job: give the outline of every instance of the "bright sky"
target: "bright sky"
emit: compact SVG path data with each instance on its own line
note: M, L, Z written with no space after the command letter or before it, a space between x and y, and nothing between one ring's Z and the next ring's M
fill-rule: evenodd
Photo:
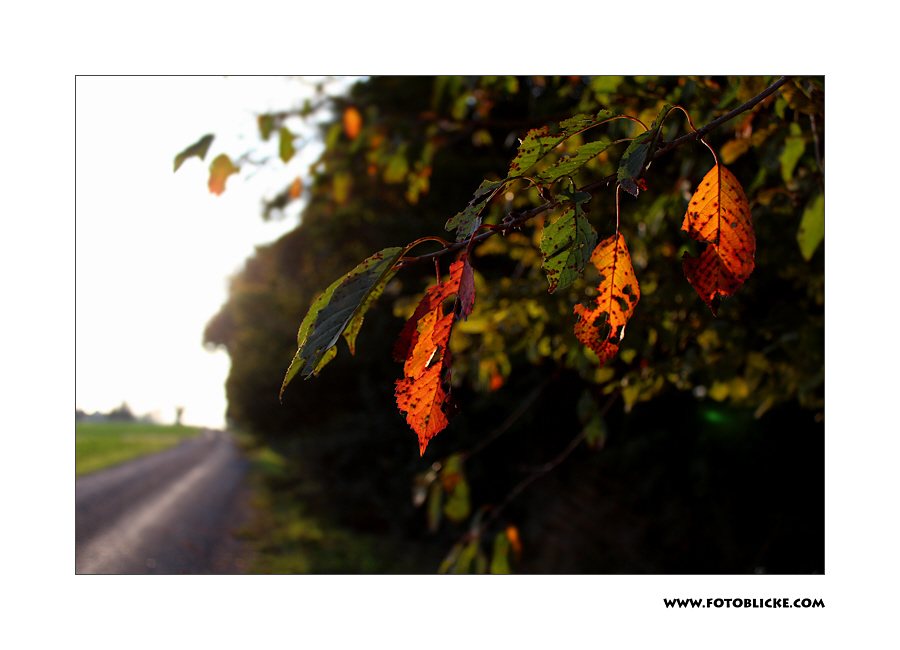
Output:
M277 153L277 136L262 144L257 135L256 113L298 107L313 88L297 79L233 77L78 77L76 83L76 409L108 411L126 401L136 415L152 413L166 423L174 420L176 406L184 406L185 423L223 427L226 404L224 384L231 363L225 351L206 351L201 342L205 325L227 298L228 277L238 271L257 245L273 241L296 225L299 207L292 206L283 220L262 222L261 198L273 196L298 175L304 177L320 149L310 146L286 165L277 158L266 168L246 166L240 175L231 176L221 197L208 193L208 165L221 152L234 158L256 146L259 153ZM216 136L204 161L191 157L173 174L173 156L208 132ZM292 129L296 133L303 127L299 119Z

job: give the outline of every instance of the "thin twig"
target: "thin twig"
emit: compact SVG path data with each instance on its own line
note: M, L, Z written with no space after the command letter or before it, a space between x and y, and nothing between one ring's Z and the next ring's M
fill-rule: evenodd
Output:
M531 472L528 476L515 486L499 505L492 509L490 513L475 530L468 532L464 539L473 539L478 537L522 491L532 483L550 472L567 458L578 446L584 439L587 431L583 428L570 442L563 451L550 461ZM605 415L619 397L621 390L617 389L610 396L600 411L600 415Z
M490 434L484 438L470 450L460 454L463 459L470 458L482 450L489 444L498 438L510 428L531 406L536 399L559 374L558 370L550 375L529 394L521 403L518 409L514 412L497 428Z

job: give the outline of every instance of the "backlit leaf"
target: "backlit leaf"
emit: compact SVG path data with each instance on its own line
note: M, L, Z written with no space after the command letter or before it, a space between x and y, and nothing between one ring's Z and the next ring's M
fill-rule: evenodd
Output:
M578 148L575 155L563 158L539 174L535 178L540 182L551 183L567 176L574 176L584 165L607 149L613 143L602 141L593 141L585 144Z
M520 146L516 158L512 161L507 178L515 178L523 176L530 168L548 154L558 145L571 136L603 123L616 116L612 113L606 110L598 112L595 116L579 115L560 122L558 132L551 135L548 127L530 130Z
M342 118L344 132L349 139L353 140L359 135L362 125L362 117L357 108L350 106L345 109Z
M756 240L751 218L749 203L737 178L724 166L716 165L703 179L690 201L682 227L694 240L709 243L699 258L694 258L685 253L683 263L685 275L697 293L710 308L715 316L722 297L733 295L750 275L755 267Z
M289 189L289 196L291 200L298 199L302 191L302 181L300 177L296 177L292 183Z
M274 130L275 124L273 116L269 114L263 114L258 116L258 126L261 138L265 141L269 141L268 140Z
M196 156L203 160L214 138L214 134L207 134L198 141L177 154L174 160L174 171L177 171L186 159L193 156Z
M638 196L640 186L638 182L654 151L660 135L662 123L673 108L671 104L665 104L649 129L636 137L627 148L620 161L617 176L618 182L622 188L634 196Z
M597 243L597 234L584 215L583 203L590 199L590 194L580 193L584 198L574 201L555 222L544 225L541 237L541 248L543 256L543 266L548 278L551 293L568 286L581 275Z
M239 168L235 166L226 154L221 154L214 159L210 166L210 175L208 185L210 192L217 195L221 195L225 190L225 186L228 176L239 172Z
M463 259L464 263L461 275L458 293L458 297L454 310L456 321L462 319L467 321L468 316L472 313L474 306L475 291L474 280L474 271L467 256Z
M336 281L321 295L312 304L298 331L298 349L286 374L281 388L280 397L288 384L299 371L305 379L317 373L337 352L331 352L341 334L353 323L352 333L347 336L351 349L364 313L375 300L367 300L374 291L384 289L381 281L393 268L406 249L401 247L394 247L385 249L370 257L344 276ZM359 321L353 322L358 315Z
M793 176L794 168L804 152L806 147L806 140L801 134L800 126L793 122L790 126L791 135L785 138L785 145L779 157L781 168L782 177L786 185L790 182Z
M444 371L450 369L449 338L454 317L452 313L444 315L443 300L458 292L465 260L460 260L451 265L449 279L432 286L422 299L411 317L403 327L394 349L394 358L404 362L404 377L395 382L395 395L399 410L406 414L407 422L419 437L420 455L423 455L430 439L445 428L449 421L444 407L448 402L449 394L445 389Z
M490 574L512 574L509 562L510 541L504 532L500 532L495 537L490 567Z
M797 236L801 252L805 260L809 261L824 238L825 230L824 199L824 194L819 194L804 210Z
M575 336L597 354L601 366L615 355L624 336L626 326L640 297L640 289L634 274L631 258L623 236L619 234L603 241L594 249L591 261L600 273L599 295L587 307L578 303L573 310L579 319L575 326Z
M294 138L294 134L286 127L282 127L279 134L279 156L285 163L289 162L296 152L293 142Z

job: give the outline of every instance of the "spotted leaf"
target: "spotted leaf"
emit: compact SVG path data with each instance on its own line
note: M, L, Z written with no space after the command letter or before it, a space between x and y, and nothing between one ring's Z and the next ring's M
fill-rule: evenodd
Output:
M578 303L574 309L579 319L575 326L575 336L596 353L602 365L615 355L624 336L626 326L640 297L640 289L634 273L632 261L623 236L619 234L603 241L594 249L591 260L600 274L600 283L597 289L598 295L588 307Z
M716 315L722 297L733 295L754 270L756 243L749 204L739 181L728 169L721 165L716 165L707 174L690 200L682 227L693 239L709 244L698 259L684 253L683 268L687 278L698 294Z

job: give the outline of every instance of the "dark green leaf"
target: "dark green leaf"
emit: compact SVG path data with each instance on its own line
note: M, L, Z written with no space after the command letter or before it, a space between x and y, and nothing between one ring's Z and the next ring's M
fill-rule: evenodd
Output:
M261 137L264 141L268 141L269 138L274 129L275 125L273 116L269 114L258 115L258 125Z
M655 150L660 135L662 123L673 108L671 104L665 104L649 129L636 137L625 151L619 165L617 181L623 189L636 197L639 192L638 180L652 158L652 154Z
M174 160L174 171L177 171L186 159L193 156L197 156L203 161L214 138L214 134L207 134L195 143L185 149L177 155Z
M298 349L284 378L281 393L296 374L301 371L304 379L316 374L336 353L329 353L341 335L355 317L369 308L373 302L366 300L407 249L402 247L392 247L383 250L367 259L350 272L332 284L311 306L298 331ZM350 338L355 341L355 331Z

